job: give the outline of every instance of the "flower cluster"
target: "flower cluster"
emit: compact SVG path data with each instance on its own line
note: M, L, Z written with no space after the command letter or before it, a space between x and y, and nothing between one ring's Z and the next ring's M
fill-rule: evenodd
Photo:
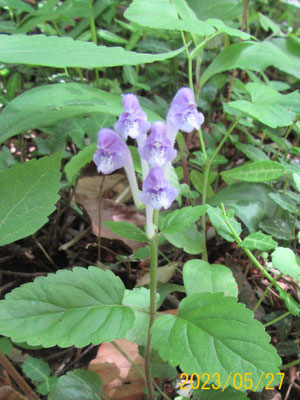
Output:
M181 88L175 96L168 112L166 125L163 121L156 121L151 125L147 119L147 115L142 109L136 96L132 94L127 94L123 96L122 102L124 109L114 127L114 131L106 128L100 130L98 137L98 146L93 158L99 172L109 174L117 169L124 167L127 174L135 203L137 207L141 206L140 201L146 205L147 225L152 217L153 209L169 208L178 195L177 189L171 186L168 180L171 164L177 154L174 144L177 133L179 129L185 132L191 132L195 129L199 129L204 120L203 115L197 111L193 92L188 88ZM130 150L125 142L128 136L137 140L138 146L138 152L141 157L143 173L143 179L142 192L139 193ZM147 135L151 127L151 134ZM148 231L148 237L152 233Z

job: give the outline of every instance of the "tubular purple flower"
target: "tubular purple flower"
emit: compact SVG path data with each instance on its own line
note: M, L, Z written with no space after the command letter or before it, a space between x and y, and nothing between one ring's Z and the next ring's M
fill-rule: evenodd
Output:
M98 147L93 157L93 160L97 167L98 172L102 172L104 174L109 174L118 169L124 167L132 193L135 204L138 209L143 207L138 195L138 188L131 154L129 148L119 135L112 130L107 128L99 130L98 137Z
M203 114L197 111L197 106L195 100L193 91L189 88L180 88L176 94L172 102L167 116L168 134L168 138L173 142L179 129L185 132L191 132L195 129L199 130L204 120ZM177 128L176 133L174 128Z
M178 194L177 189L171 186L168 181L164 178L164 174L163 170L159 167L152 167L150 171L142 186L143 191L138 195L142 202L151 207L158 210L164 207L165 209L169 208L172 203L176 198Z
M147 115L142 109L139 104L138 98L133 94L127 94L123 96L122 101L125 110L119 117L119 119L114 126L115 131L119 134L126 140L128 136L135 138L141 135L145 135L149 130L151 125L147 120Z
M144 142L142 146L138 148L139 155L143 158L152 166L156 166L161 167L166 166L167 162L171 162L177 155L177 151L173 149L172 143L170 141L167 137L166 132L166 124L160 121L153 122L151 133Z

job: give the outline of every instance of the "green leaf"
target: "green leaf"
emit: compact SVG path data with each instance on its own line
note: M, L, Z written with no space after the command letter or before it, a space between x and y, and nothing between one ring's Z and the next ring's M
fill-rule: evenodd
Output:
M3 146L0 152L0 171L1 171L17 163L16 162L16 161L12 155L11 151L5 146Z
M241 100L233 101L228 103L229 106L247 114L253 118L272 128L287 126L293 123L296 118L300 105L300 95L297 91L284 95L279 93L271 87L260 83L248 83L245 87L248 93L250 94L252 102Z
M0 113L0 144L5 140L21 132L31 129L40 128L49 125L53 125L59 121L76 116L88 115L98 113L104 114L106 119L106 115L111 115L118 116L122 111L121 96L117 96L90 86L73 83L65 83L63 84L56 84L37 87L22 94L10 102L6 108ZM146 109L145 110L150 121L154 121L160 118L155 114Z
M187 0L188 5L192 8L198 17L199 18L204 20L208 18L218 18L224 21L227 20L232 20L237 18L241 15L243 10L242 3L238 0L210 0L209 2L206 0Z
M185 31L200 34L198 35L205 36L210 35L215 32L214 28L209 24L196 18L196 17L183 20L179 18L175 5L169 2L169 0L147 0L147 3L143 0L134 0L127 9L124 15L127 19L140 25L148 27L152 29L159 29L172 30Z
M269 193L269 196L282 208L293 214L297 213L298 211L297 207L295 203L289 196L285 194L275 193Z
M97 35L102 39L108 42L114 43L117 44L124 44L126 45L128 41L124 38L116 34L115 33L105 29L100 29L97 31Z
M19 12L27 12L31 14L33 14L35 11L31 6L20 0L0 0L0 6L4 7L8 7Z
M300 173L293 173L293 175L292 175L294 183L298 191L300 192Z
M210 24L214 27L220 32L225 33L230 36L237 37L241 38L243 40L247 40L251 39L251 35L247 33L237 29L234 29L226 25L225 25L223 21L219 19L211 18L213 19L207 19L206 22Z
M262 72L270 66L274 66L282 71L293 75L298 78L300 78L300 63L299 50L287 51L284 46L290 47L290 40L286 39L283 39L284 42L288 42L288 44L279 42L273 40L273 43L269 41L257 42L258 43L248 42L244 42L236 43L224 48L204 72L201 76L200 81L200 85L201 87L213 76L222 72L237 68L244 70L248 69L253 71Z
M287 222L287 221L279 217L277 218L272 217L270 218L265 219L259 223L259 227L269 234L273 236L278 239L288 240L292 240L293 238L293 234L291 228Z
M204 184L204 175L200 172L196 170L192 170L190 173L190 179L195 188L199 193L203 194ZM207 197L211 197L214 193L210 185L211 182L213 182L217 175L215 172L211 172L208 180L207 187Z
M50 391L54 388L54 386L59 378L55 376L50 376L44 381L40 383L37 387L37 391L42 395L48 395Z
M256 320L252 319L254 314L234 297L225 296L221 293L202 293L190 295L181 301L177 318L173 315L164 315L155 320L152 330L153 347L158 350L163 359L169 361L172 366L179 365L182 370L189 374L196 373L200 376L204 373L210 374L209 383L213 381L213 374L219 373L221 385L223 388L231 371L233 377L235 373L253 373L252 377L255 382L259 382L262 372L276 374L277 368L281 362L280 358L276 353L276 349L269 344L270 338L266 333L263 326ZM258 386L259 392L267 381L263 378ZM228 384L232 386L232 378L229 378Z
M0 337L0 349L2 352L2 353L6 355L7 354L13 349L13 345L10 340L10 339L6 337L2 337L1 339Z
M146 233L141 230L141 229L130 223L125 221L104 221L103 224L116 234L122 237L126 238L140 242L146 242L148 241Z
M87 164L92 161L93 157L93 155L95 152L97 147L96 143L93 143L88 146L87 146L77 154L71 158L71 160L66 164L65 169L66 176L70 184L74 184L75 183L78 172Z
M266 235L260 231L256 232L253 232L244 239L241 246L244 248L249 248L247 249L254 250L267 251L273 249L277 247L277 242L273 240L271 236L267 235Z
M291 249L282 247L277 247L272 254L272 261L273 267L277 269L282 273L290 276L300 282L300 260L297 256Z
M270 30L276 35L280 35L281 33L280 26L268 17L262 14L263 13L259 13L258 12L259 16L260 23L263 29L267 32Z
M219 207L215 207L209 206L208 210L207 211L209 218L212 224L215 228L218 234L225 238L226 240L231 242L235 241L235 239L226 224L224 218L223 218L221 209ZM241 228L241 224L236 221L234 217L230 217L229 220L231 224L239 236L242 230Z
M226 181L226 179L243 181L250 182L263 182L273 180L279 178L285 174L286 170L282 165L277 162L273 161L269 161L258 161L246 163L245 165L225 171L221 173L222 178Z
M227 296L237 296L238 292L237 288L237 284L230 269L225 266L217 264L210 264L203 260L190 260L184 264L183 271L183 275L184 285L186 289L187 295L195 293L202 293L207 292L212 293L223 292Z
M50 274L46 277L37 277L34 282L23 285L9 293L0 304L0 333L10 337L17 342L25 341L32 345L40 344L47 348L56 345L63 347L68 347L73 345L77 347L84 347L90 343L97 344L104 341L109 343L117 338L122 338L133 325L134 315L131 309L122 305L125 289L121 280L110 271L94 267L85 268L75 267L72 271L66 270L60 270L55 274Z
M71 37L65 37L38 35L26 35L22 34L14 35L8 35L2 34L0 38L1 45L0 56L0 62L16 64L31 64L59 68L71 67L88 68L97 68L127 65L134 65L159 61L174 57L185 49L180 49L166 53L154 54L145 54L126 51L121 47L115 47L97 46L91 42L74 41Z
M161 225L160 226L160 230L163 234L168 233L174 233L183 231L194 222L196 222L206 211L208 207L207 205L201 205L193 207L185 207L179 210L171 211L173 212L168 213L166 217L162 219Z
M211 390L202 390L201 387L200 388L194 391L194 397L192 397L196 400L247 400L249 399L247 395L247 393L235 390L231 387L227 388L223 391L223 389L221 390L214 390L212 387ZM201 396L202 397L197 397L197 396ZM248 384L249 382L245 383Z
M149 314L134 310L135 318L134 324L132 328L125 334L124 338L131 342L138 343L136 344L145 346L147 341L147 337L149 321ZM136 307L144 309L145 311L150 310L150 290L142 287L140 288L135 288L132 290L126 290L123 301L124 305Z
M51 391L49 396L49 400L93 400L101 400L102 390L102 385L100 377L92 371L87 370L75 369L77 370L69 371L67 374L60 377L58 379Z
M235 213L243 222L247 227L250 232L257 230L260 222L264 219L273 217L275 211L277 207L276 203L267 195L273 190L269 185L261 183L252 183L241 182L228 186L221 190L207 201L213 206L220 205L221 201L227 207L233 209Z
M22 369L27 378L31 379L31 380L36 382L40 382L45 380L50 376L51 372L50 366L44 360L37 358L31 357L27 359L26 359L22 365Z
M260 161L267 160L269 159L267 155L260 149L251 145L235 142L234 144L236 148L246 155L250 160L255 161Z
M48 217L55 209L55 203L59 200L58 192L60 188L60 170L61 154L57 153L50 157L44 157L38 160L34 159L23 164L17 164L0 174L0 196L1 200L0 205L0 246L13 242L29 235L33 234L39 229L48 221Z
M181 232L172 233L168 233L164 234L165 238L172 244L176 247L181 248L186 252L190 254L199 254L204 251L203 244L203 237L202 233L198 231L197 226L194 222L193 224Z

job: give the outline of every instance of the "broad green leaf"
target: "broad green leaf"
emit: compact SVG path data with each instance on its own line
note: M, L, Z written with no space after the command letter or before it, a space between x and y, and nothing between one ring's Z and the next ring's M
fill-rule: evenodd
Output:
M161 316L155 320L152 330L153 347L158 350L162 358L168 361L173 366L179 365L181 369L188 374L197 373L200 377L204 372L211 375L208 383L213 382L213 374L218 373L220 377L221 386L224 387L230 372L239 374L251 373L254 381L258 383L262 373L276 373L281 361L274 347L269 344L270 338L266 333L263 326L258 321L253 319L253 313L241 303L237 303L235 297L225 296L221 293L203 293L191 295L182 300L179 307L178 316L170 315ZM263 378L256 389L260 391L267 381ZM232 386L232 378L229 378L228 384ZM245 391L245 387L240 389Z
M259 223L259 227L269 234L273 236L278 239L288 240L292 240L293 238L293 234L291 228L287 222L287 221L281 218L277 217L276 218L272 217L270 218L265 219Z
M285 174L286 170L282 165L277 162L273 161L269 161L258 161L246 163L245 165L225 171L221 173L222 178L226 181L226 179L243 181L250 182L263 182L272 180L280 178L281 176Z
M284 95L279 93L269 86L258 83L248 83L245 87L247 91L251 96L252 102L241 100L233 101L228 103L229 106L247 114L253 118L272 128L275 128L290 125L296 118L298 112L299 115L300 101L300 95L297 91Z
M20 0L0 0L0 6L3 7L8 7L19 12L23 12L34 13L35 10L28 4Z
M228 186L221 190L207 201L213 206L220 205L221 201L227 207L233 209L235 213L243 222L247 227L250 232L257 230L260 222L264 219L273 217L275 211L277 207L276 203L267 195L273 190L269 185L261 183L252 183L241 182Z
M126 45L128 41L124 38L116 34L115 33L105 29L100 29L97 31L97 35L102 39L108 42L114 43L117 44L124 44Z
M146 242L148 241L146 233L141 230L141 229L130 223L125 221L104 221L103 224L116 234L122 237L126 238L140 242Z
M157 293L158 293L160 297L157 303L158 310L163 303L166 298L170 293L175 292L185 293L186 291L184 287L184 286L176 284L167 283L163 284L160 282L158 282L157 289Z
M237 288L237 284L230 269L225 266L217 264L210 264L203 260L195 260L186 261L183 268L183 279L187 294L188 295L195 293L202 293L207 292L212 293L223 292L227 296L237 296L238 292Z
M160 29L171 30L186 31L198 34L202 36L212 35L215 31L214 28L209 24L196 18L196 17L183 20L179 18L175 5L167 0L147 0L146 2L143 0L134 0L127 9L124 15L127 19L140 25L148 27L152 29Z
M231 387L227 388L223 391L223 389L218 390L214 390L211 386L210 390L202 390L200 385L200 388L194 391L194 397L192 397L196 400L247 400L249 399L247 395L247 393L232 389ZM246 382L246 385L249 385L249 382ZM202 381L203 385L204 381ZM215 387L217 387L216 384ZM202 397L197 397L200 396Z
M222 72L236 68L254 70L252 71L262 72L271 65L300 79L300 57L290 52L286 52L283 48L279 47L278 42L263 41L255 43L251 42L246 42L236 43L224 48L224 49L213 61L200 77L200 83L201 87L213 76ZM283 40L290 42L289 38Z
M92 371L86 370L77 369L72 371L67 372L67 374L60 377L58 379L51 391L49 396L49 400L102 400L102 383L100 378L97 374Z
M276 35L280 35L281 33L280 26L277 24L275 22L265 15L261 14L263 13L259 13L258 12L259 16L260 23L263 29L267 32L270 30Z
M244 239L241 246L248 249L253 250L267 251L273 249L277 247L277 242L273 240L271 236L267 235L266 235L260 231L256 232L253 232Z
M221 209L219 207L215 207L209 206L208 210L207 211L209 218L212 224L215 228L218 234L225 238L226 240L231 242L235 241L235 240L231 232L227 226L223 217ZM234 217L230 217L229 220L231 224L239 236L242 230L241 228L241 224L236 221Z
M55 345L62 347L68 347L73 345L77 347L84 347L90 343L97 344L104 341L109 343L117 338L122 338L133 325L134 319L134 313L130 308L122 305L125 289L122 281L109 270L104 270L94 267L85 268L75 267L72 271L66 270L60 270L55 274L50 274L46 277L37 277L34 282L23 285L9 293L0 304L0 333L10 337L17 342L27 341L31 346L39 344L45 347L51 347Z
M163 236L172 244L178 248L182 248L186 252L190 254L199 254L204 251L203 244L203 237L202 233L198 231L197 226L194 222L193 224L181 232L171 233L167 233Z
M243 3L239 0L212 0L208 1L206 0L187 0L188 5L190 6L199 18L204 20L208 18L218 18L224 21L227 20L232 20L238 18L242 15L243 9Z
M50 157L44 157L38 160L34 159L23 164L19 163L0 173L0 246L10 243L35 233L39 229L48 221L48 217L55 209L55 204L59 198L58 192L60 188L60 170L61 154L57 153Z
M126 51L121 47L115 47L97 46L91 42L74 41L71 37L65 37L38 35L26 35L22 34L14 35L8 35L2 34L0 37L1 48L0 53L0 62L16 64L30 64L60 68L70 67L89 68L97 68L118 66L125 65L135 65L145 63L151 63L157 61L162 61L166 59L171 58L182 52L185 49L180 49L166 53L154 54L145 54Z
M7 354L13 349L13 345L10 340L10 339L6 337L2 337L1 339L0 337L0 349L2 352L2 353L6 355Z
M65 172L68 180L70 184L74 184L75 183L78 172L87 164L92 161L93 157L93 155L95 152L97 147L96 143L93 143L88 146L87 146L77 154L71 158L71 160L66 164L65 168Z
M133 328L126 332L124 338L129 341L145 346L147 341L147 336L149 321L149 314L135 310L134 309L135 319L134 323ZM126 290L124 295L123 304L127 306L131 306L144 309L145 311L150 310L150 290L142 287L140 288L135 288L132 290Z
M269 193L269 196L282 208L293 214L299 212L295 203L288 195L279 193Z
M260 149L252 145L235 142L234 144L236 148L246 155L250 160L255 161L260 161L267 160L269 159L267 155Z
M44 381L38 384L37 389L38 393L44 396L49 394L49 393L54 387L54 386L59 378L56 376L50 376Z
M237 37L241 38L243 40L247 40L251 39L251 35L247 33L237 29L234 29L226 25L225 25L223 21L219 19L212 18L205 21L210 24L214 27L220 32L225 33L230 36Z
M190 173L190 179L193 185L199 193L203 194L204 184L204 175L200 172L194 169ZM217 175L215 172L211 172L208 180L207 189L207 197L211 197L214 193L210 185L211 182L213 182Z
M121 96L117 96L90 86L76 83L66 83L62 84L56 84L37 87L22 94L10 102L6 108L0 113L0 144L7 139L21 132L31 129L40 128L49 125L53 125L59 121L76 116L90 115L97 113L108 115L118 116L123 110L121 102ZM154 121L160 118L157 115L145 109L150 121Z
M162 219L162 221L160 226L160 230L163 234L168 233L174 233L183 231L194 222L196 222L206 211L208 207L207 205L201 205L193 207L185 207L179 210L171 211L173 212L168 213L166 217Z
M291 249L282 247L277 247L272 254L272 263L274 267L284 274L292 277L300 282L300 260L297 256Z
M16 161L12 155L11 151L5 146L3 146L0 152L0 171L12 166L12 165L16 164Z
M50 366L44 360L37 358L31 357L27 359L26 359L22 365L22 369L24 373L27 377L33 381L38 382L40 382L47 379L50 375L51 371Z

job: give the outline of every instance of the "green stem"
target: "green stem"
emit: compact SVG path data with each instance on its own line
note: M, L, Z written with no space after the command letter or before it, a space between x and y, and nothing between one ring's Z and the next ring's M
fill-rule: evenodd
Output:
M281 298L286 302L285 299L286 299L291 303L293 304L293 307L298 307L299 309L299 304L286 292L285 292L277 282L265 269L259 262L255 257L250 250L242 246L242 241L239 236L234 229L227 217L224 205L225 204L221 203L222 214L226 224L231 232L237 243L242 249L253 263L262 273L273 285L278 291Z
M77 67L75 68L80 78L82 84L84 84L84 78L81 68Z
M90 7L90 29L92 40L97 46L97 36L95 23L94 18L93 9L93 5L91 2ZM99 73L99 72L98 68L95 68L95 72L96 86L98 88L100 88Z
M150 314L146 347L145 358L145 367L146 383L148 394L148 398L151 400L155 399L153 391L153 386L151 374L151 354L152 340L151 329L155 318L156 310L157 279L158 255L158 236L157 232L158 222L158 211L154 209L153 218L153 222L156 229L154 236L149 242L150 244L150 256L151 260L150 281Z
M294 361L283 365L278 368L281 370L287 369L298 364L300 364L300 359L298 359Z
M284 144L287 138L294 127L297 121L297 120L288 128L284 137L280 143L280 144L276 152L272 157L271 160L275 160L277 157L280 151L281 151Z
M264 324L264 327L267 327L274 324L279 321L283 319L287 316L291 314L288 310L287 312L274 319L273 320L268 322L269 323Z
M267 287L262 295L259 299L254 308L253 307L253 312L255 313L268 293L269 293L269 290L273 285L271 282ZM280 278L281 278L282 274L279 275L275 278L277 282Z
M194 92L193 78L192 63L192 58L190 55L187 42L183 31L181 31L181 34L183 42L184 43L187 55L188 65L188 73L189 85L192 91Z
M134 362L120 346L114 341L110 343L123 355L123 356L137 372L142 378L142 379L146 380L145 375L142 369Z
M230 135L231 133L237 125L239 121L239 119L235 121L234 121L229 128L223 138L214 152L212 156L212 157L209 158L209 164L211 165L213 161L219 152L226 141Z

